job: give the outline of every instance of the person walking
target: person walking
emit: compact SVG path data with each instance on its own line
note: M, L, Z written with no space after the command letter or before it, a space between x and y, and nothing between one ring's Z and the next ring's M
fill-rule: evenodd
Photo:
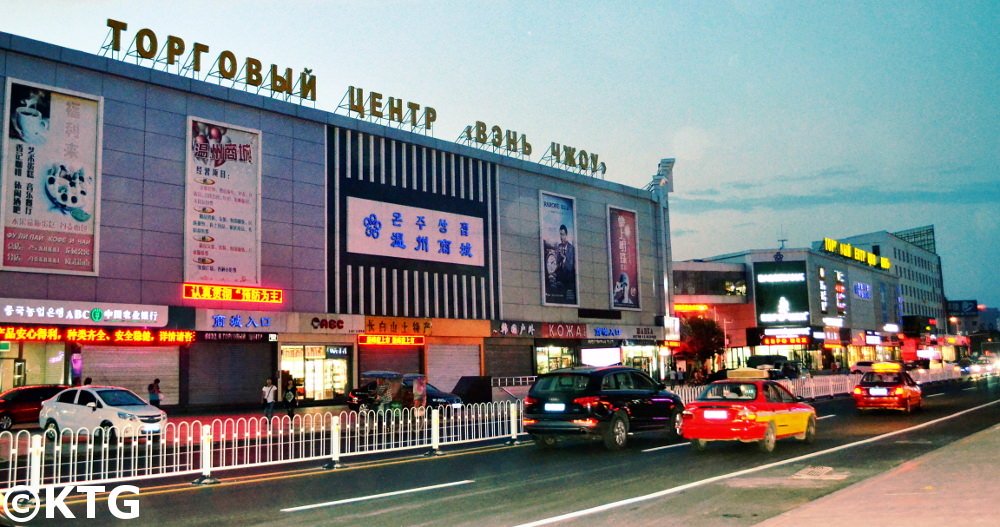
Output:
M264 414L267 419L269 424L272 417L273 417L274 407L278 394L277 386L274 385L271 378L267 378L263 387L262 388L262 401L264 408Z
M147 386L149 402L152 406L159 408L161 405L161 390L159 384L161 379L157 378L152 383Z
M289 381L287 388L283 396L284 402L288 416L292 417L295 409L297 405L296 388L294 381Z

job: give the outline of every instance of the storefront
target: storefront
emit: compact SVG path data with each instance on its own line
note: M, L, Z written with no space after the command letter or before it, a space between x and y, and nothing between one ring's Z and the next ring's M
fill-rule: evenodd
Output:
M195 332L182 329L168 329L169 310L167 306L45 300L0 299L0 390L30 384L81 384L89 377L92 384L116 385L131 389L144 398L147 394L146 387L156 378L160 378L163 404L179 404L179 358L182 350L195 340Z
M283 387L290 381L294 382L300 397L307 401L331 401L342 397L356 386L354 366L357 362L356 336L364 330L364 316L321 313L288 313L288 330L280 335L279 358L278 368Z

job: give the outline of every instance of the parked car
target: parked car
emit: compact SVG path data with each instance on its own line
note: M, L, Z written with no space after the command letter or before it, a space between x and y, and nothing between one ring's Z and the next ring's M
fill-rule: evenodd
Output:
M728 379L714 382L706 387L695 401L688 404L683 413L682 435L699 451L706 450L708 441L729 441L756 442L760 450L769 453L773 451L777 440L791 436L809 443L814 441L816 433L816 413L814 408L789 392L784 386L767 378L767 372L753 368L730 370Z
M0 431L10 430L14 425L24 423L37 423L42 401L69 387L65 385L28 385L10 389L0 394Z
M872 370L864 374L858 385L854 387L852 394L859 412L870 409L896 409L908 413L922 406L922 395L921 388L903 368L899 363L890 362L886 363L875 363Z
M673 435L678 435L683 404L678 396L640 370L619 366L601 367L578 367L558 369L537 377L524 400L524 428L540 447L550 447L555 445L559 437L579 436L603 440L607 449L616 450L625 447L629 433L648 430L666 430Z
M414 380L425 375L415 373L401 374L389 371L370 371L361 373L362 384L356 388L348 392L347 403L349 409L356 411L366 411L378 408L377 395L378 379L400 382L400 391L394 397L401 407L411 407L413 403L412 387ZM463 402L460 396L444 391L429 383L426 383L425 406L444 406L461 407Z
M112 386L88 386L67 388L54 397L43 402L38 419L40 425L49 437L53 437L67 429L88 434L102 435L107 434L111 438L116 434L127 437L136 437L161 433L167 421L166 413L158 408L149 404L133 392L125 388Z

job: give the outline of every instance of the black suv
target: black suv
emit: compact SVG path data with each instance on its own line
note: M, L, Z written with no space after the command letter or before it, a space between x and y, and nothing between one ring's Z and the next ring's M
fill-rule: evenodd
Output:
M576 435L602 439L609 450L617 450L625 447L629 432L661 429L666 430L675 437L679 436L683 404L678 396L640 370L619 366L603 367L577 367L560 369L538 376L524 401L524 427L539 446L548 447L555 445L558 436Z

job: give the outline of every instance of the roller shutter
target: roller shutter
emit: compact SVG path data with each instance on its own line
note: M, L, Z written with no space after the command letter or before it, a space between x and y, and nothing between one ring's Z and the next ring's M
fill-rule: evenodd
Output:
M480 376L480 349L478 345L429 345L427 351L427 381L444 391L452 392L459 380L463 376Z
M268 343L213 343L196 345L191 349L188 375L189 381L189 402L193 405L213 405L258 404L261 399L261 389L265 379L275 377L273 344Z
M387 370L402 373L420 373L420 347L374 346L359 346L359 375L366 371L377 370Z
M118 386L130 389L144 399L148 398L147 386L156 378L160 378L161 398L161 405L177 405L179 400L179 347L145 347L81 346L82 378L90 377L93 384Z

